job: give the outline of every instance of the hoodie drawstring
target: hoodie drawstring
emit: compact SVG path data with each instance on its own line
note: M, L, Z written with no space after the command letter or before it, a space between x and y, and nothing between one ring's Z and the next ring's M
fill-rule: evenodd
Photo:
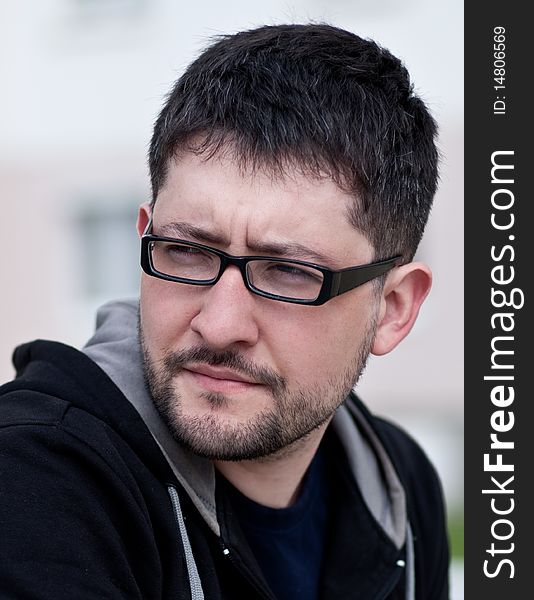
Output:
M405 595L406 600L415 600L415 579L414 556L414 543L412 531L409 523L408 522L406 532L406 597Z
M192 600L204 600L204 595L200 578L188 536L181 508L178 494L176 490L173 486L168 486L168 490L173 508L173 511L179 527L188 573Z

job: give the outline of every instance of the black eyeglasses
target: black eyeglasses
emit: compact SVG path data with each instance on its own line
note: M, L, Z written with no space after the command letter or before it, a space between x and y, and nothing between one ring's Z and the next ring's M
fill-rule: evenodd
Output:
M339 270L332 270L323 266L303 261L261 256L234 256L203 244L151 234L152 222L150 221L141 239L141 265L144 272L151 276L169 281L194 285L215 285L228 266L233 265L239 268L246 287L252 293L274 300L305 305L321 305L334 297L349 291L386 273L400 263L401 256L396 256L385 260Z

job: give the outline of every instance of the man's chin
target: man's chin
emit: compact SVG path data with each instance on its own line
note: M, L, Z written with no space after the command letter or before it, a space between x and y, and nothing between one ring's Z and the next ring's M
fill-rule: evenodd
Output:
M184 414L162 415L168 426L175 440L194 454L207 459L218 461L236 461L258 459L279 451L288 442L284 438L279 421L274 414L262 414L250 420L237 419L231 415L219 414L225 410L219 410L217 415L212 410L208 412L195 412L195 414Z

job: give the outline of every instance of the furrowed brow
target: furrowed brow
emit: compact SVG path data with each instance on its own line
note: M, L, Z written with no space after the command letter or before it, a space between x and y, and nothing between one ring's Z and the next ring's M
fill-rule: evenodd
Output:
M194 241L212 243L222 245L229 245L229 239L222 234L210 231L201 227L196 226L186 222L171 222L158 227L158 234L167 237L172 237L192 240Z
M330 257L316 251L301 244L292 242L249 242L248 245L253 252L273 256L308 261L327 266L338 267L337 262Z
M293 242L272 242L250 241L247 245L253 254L300 260L317 263L327 267L336 268L341 268L337 261L330 256L318 252L304 245ZM220 232L214 232L185 222L170 222L157 227L157 235L168 237L184 239L223 246L230 246L230 239Z

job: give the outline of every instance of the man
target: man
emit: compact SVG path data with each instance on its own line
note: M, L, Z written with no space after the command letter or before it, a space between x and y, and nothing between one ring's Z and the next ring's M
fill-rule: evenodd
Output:
M0 519L0 586L2 598L383 599L446 599L448 555L441 490L434 471L417 445L396 427L371 415L352 392L369 354L389 353L409 332L432 283L428 267L412 260L426 222L437 182L436 126L422 102L413 94L406 70L389 52L350 33L325 25L291 25L259 28L219 39L190 66L173 88L156 123L149 156L153 198L138 211L142 274L140 303L114 303L100 310L97 331L82 352L57 343L38 341L15 350L16 380L3 387L0 403Z

